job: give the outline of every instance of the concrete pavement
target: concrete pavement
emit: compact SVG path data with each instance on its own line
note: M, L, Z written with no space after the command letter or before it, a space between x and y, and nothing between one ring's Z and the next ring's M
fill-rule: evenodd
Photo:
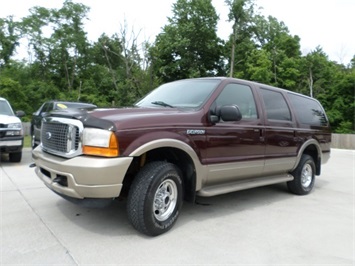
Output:
M106 209L85 209L64 200L45 187L28 165L31 163L30 149L25 149L22 162L18 164L9 162L3 155L0 164L0 205L1 211L0 250L0 265L24 264L29 265L50 265L54 264L69 265L99 264L132 265L258 265L355 265L355 233L355 151L334 149L329 163L323 166L322 175L317 178L314 191L308 196L296 196L288 192L285 184L281 184L259 188L208 198L198 198L198 204L184 203L179 219L173 229L166 234L153 238L144 236L135 231L127 221L124 201L119 201Z

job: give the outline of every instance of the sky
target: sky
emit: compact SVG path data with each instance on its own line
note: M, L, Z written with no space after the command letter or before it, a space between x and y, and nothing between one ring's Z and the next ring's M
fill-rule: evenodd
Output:
M347 65L355 54L355 0L254 0L258 7L263 7L260 11L263 15L276 17L279 21L283 21L292 35L298 35L301 39L301 50L304 55L320 46L330 59ZM89 40L95 41L103 32L110 36L115 33L119 33L125 20L128 27L143 40L154 41L156 35L160 33L163 26L167 24L167 17L171 16L172 5L176 0L73 0L73 2L80 3L90 7L88 15L89 20L85 23L85 30L87 31ZM29 15L29 7L40 6L47 8L62 8L63 0L12 0L6 2L6 6L2 5L0 11L0 19L13 14L15 21ZM228 14L228 9L223 0L211 0L220 18L218 26L218 36L226 41L231 31L231 25L227 22ZM25 53L18 49L18 57L26 57Z

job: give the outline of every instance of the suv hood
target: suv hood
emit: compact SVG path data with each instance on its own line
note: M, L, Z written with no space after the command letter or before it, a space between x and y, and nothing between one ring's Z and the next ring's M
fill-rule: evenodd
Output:
M14 116L12 116L4 115L0 114L0 124L5 124L16 123L20 123L21 121L18 117Z
M68 109L59 111L51 112L50 116L70 117L81 120L86 126L102 128L112 128L112 125L116 130L133 129L137 128L141 129L145 127L154 127L168 125L184 125L192 123L201 122L201 115L198 115L199 119L197 121L196 114L200 112L200 111L193 109L163 108L150 108L133 107L129 108L100 108L92 110L78 110Z
M113 122L118 130L123 129L133 129L137 128L141 129L147 127L153 127L169 125L185 125L189 123L202 121L200 117L198 121L196 121L196 115L199 111L192 109L164 108L146 108L139 107L135 108L107 109L97 109L92 112L90 112L92 116Z

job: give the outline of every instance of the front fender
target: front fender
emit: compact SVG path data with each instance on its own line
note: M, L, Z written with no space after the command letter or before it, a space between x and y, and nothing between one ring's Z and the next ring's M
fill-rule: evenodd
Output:
M173 132L161 130L160 131L148 132L143 133L141 132L136 135L132 134L131 136L127 136L127 133L118 136L119 140L124 140L129 144L125 147L123 147L123 151L122 156L129 156L133 153L137 154L136 153L141 150L141 147L146 147L148 142L150 147L155 141L167 140L171 140L175 144L174 140L178 141L178 143L184 144L190 147L194 150L198 157L200 157L199 150L196 146L194 142L185 135L178 132ZM160 146L163 147L170 147L168 146ZM160 147L155 147L158 148Z
M131 152L128 156L135 157L140 156L145 153L151 150L168 147L179 149L185 152L190 157L193 162L195 168L196 174L196 190L200 190L202 188L203 180L207 175L207 171L206 167L201 164L198 156L193 148L186 143L180 140L167 138L159 139L152 140L140 146Z

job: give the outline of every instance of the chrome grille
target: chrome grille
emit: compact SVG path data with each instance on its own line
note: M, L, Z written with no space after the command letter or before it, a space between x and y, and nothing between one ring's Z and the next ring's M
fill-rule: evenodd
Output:
M83 130L83 126L81 122L77 120L72 119L49 117L51 118L45 118L42 120L41 137L41 146L44 151L54 154L69 158L78 155L82 154L81 147L81 135Z
M45 147L49 149L64 153L68 152L67 147L67 137L69 129L69 126L65 124L51 123L43 123L42 126L41 136L42 144Z

